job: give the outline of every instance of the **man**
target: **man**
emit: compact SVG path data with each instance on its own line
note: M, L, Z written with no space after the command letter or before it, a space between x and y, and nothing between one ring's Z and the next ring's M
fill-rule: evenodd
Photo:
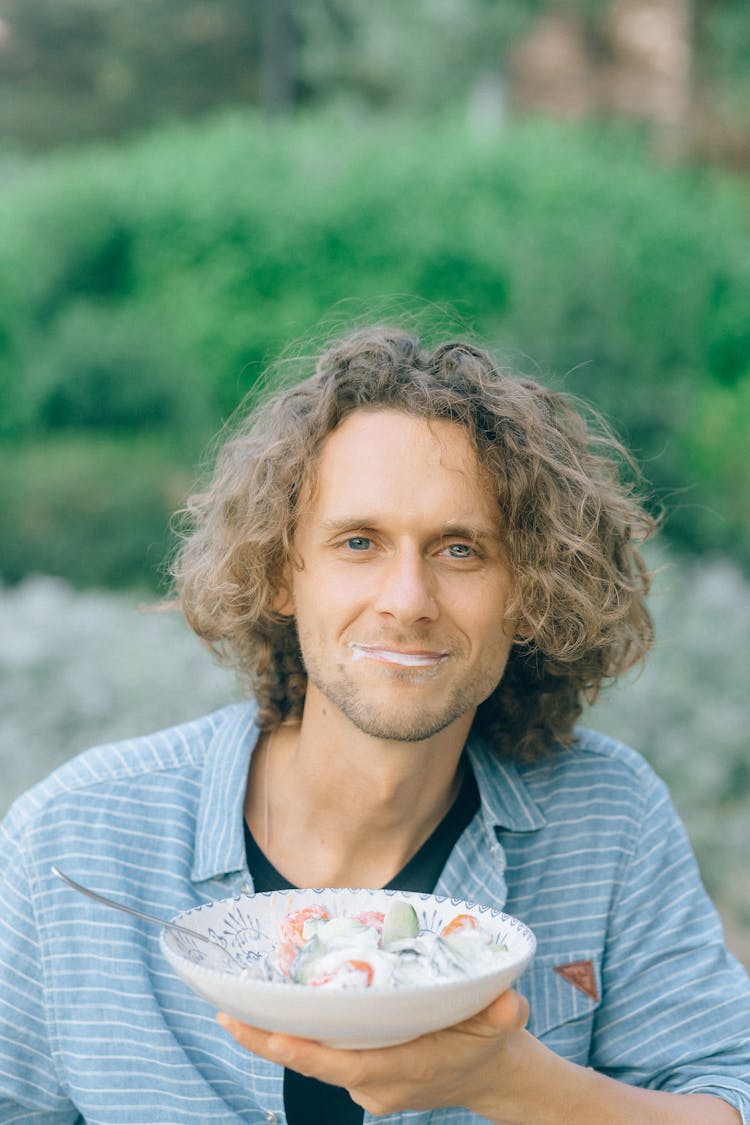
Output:
M619 446L587 424L563 397L500 371L490 355L464 342L429 350L399 330L375 329L354 334L328 349L307 381L272 396L223 446L210 487L193 499L174 571L179 604L196 633L239 669L254 700L167 732L83 754L18 802L2 828L3 918L0 924L0 1121L177 1123L190 1121L353 1122L370 1113L413 1123L733 1125L750 1122L750 986L726 948L665 789L638 754L601 736L574 729L583 701L646 654L652 635L644 600L649 580L636 546L652 525L618 476ZM154 938L140 924L75 896L49 874L52 863L99 890L165 915L234 892L293 886L389 886L451 894L503 908L531 925L538 939L538 956L517 985L471 1021L398 1047L353 1053L258 1030L213 1012L168 972Z

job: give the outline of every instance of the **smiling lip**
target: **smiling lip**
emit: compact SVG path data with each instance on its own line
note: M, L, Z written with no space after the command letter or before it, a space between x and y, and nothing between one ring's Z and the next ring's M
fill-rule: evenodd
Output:
M360 644L355 642L350 642L349 646L355 659L367 658L387 664L393 664L408 667L435 667L447 658L447 651L408 651L388 648L384 646Z

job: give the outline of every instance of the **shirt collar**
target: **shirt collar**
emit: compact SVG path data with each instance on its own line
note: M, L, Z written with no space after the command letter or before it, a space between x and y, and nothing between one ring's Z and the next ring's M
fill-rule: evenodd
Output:
M482 815L490 837L495 838L495 828L503 828L522 832L538 830L546 825L546 818L533 798L516 765L501 758L486 741L476 735L471 735L467 744L468 757L476 778L480 795Z
M260 734L256 722L257 707L254 702L238 704L224 710L208 744L203 770L196 829L194 861L190 879L199 882L246 870L244 831L244 804L250 758Z

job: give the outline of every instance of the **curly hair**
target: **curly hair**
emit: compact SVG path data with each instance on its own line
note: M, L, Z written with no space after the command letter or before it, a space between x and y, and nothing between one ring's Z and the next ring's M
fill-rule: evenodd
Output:
M274 602L286 562L291 559L301 503L314 485L317 462L326 437L356 409L393 409L426 419L445 419L465 427L494 484L513 589L511 607L518 629L502 681L478 710L474 725L505 757L531 761L572 740L575 721L604 685L644 658L653 640L652 621L644 600L651 580L638 548L656 525L633 491L638 472L630 456L597 416L566 395L502 370L490 353L468 342L447 342L432 350L422 348L419 337L400 329L380 326L354 332L326 348L310 376L295 385L275 390L238 422L220 449L209 487L188 499L180 541L172 565L177 603L196 634L236 671L258 700L260 727L270 731L283 720L301 717L307 680L293 619L275 613Z

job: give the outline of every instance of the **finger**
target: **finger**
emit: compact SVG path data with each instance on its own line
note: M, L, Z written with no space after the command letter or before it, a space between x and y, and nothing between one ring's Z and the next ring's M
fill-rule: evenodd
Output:
M493 1036L499 1033L508 1033L521 1030L525 1027L529 1017L529 1007L527 999L514 990L507 990L500 995L486 1008L462 1025L466 1029L478 1034Z
M269 1057L273 1050L273 1046L270 1042L271 1033L247 1024L220 1011L216 1017L217 1021L241 1046L254 1053Z
M304 1055L307 1048L314 1048L318 1045L313 1042L276 1032L270 1032L255 1027L219 1011L216 1018L218 1023L228 1031L237 1042L247 1050L273 1061L288 1065L287 1059Z
M217 1021L244 1048L273 1062L308 1076L313 1076L333 1085L345 1086L358 1079L360 1071L358 1063L360 1052L336 1050L314 1041L259 1029L220 1012L216 1015Z

